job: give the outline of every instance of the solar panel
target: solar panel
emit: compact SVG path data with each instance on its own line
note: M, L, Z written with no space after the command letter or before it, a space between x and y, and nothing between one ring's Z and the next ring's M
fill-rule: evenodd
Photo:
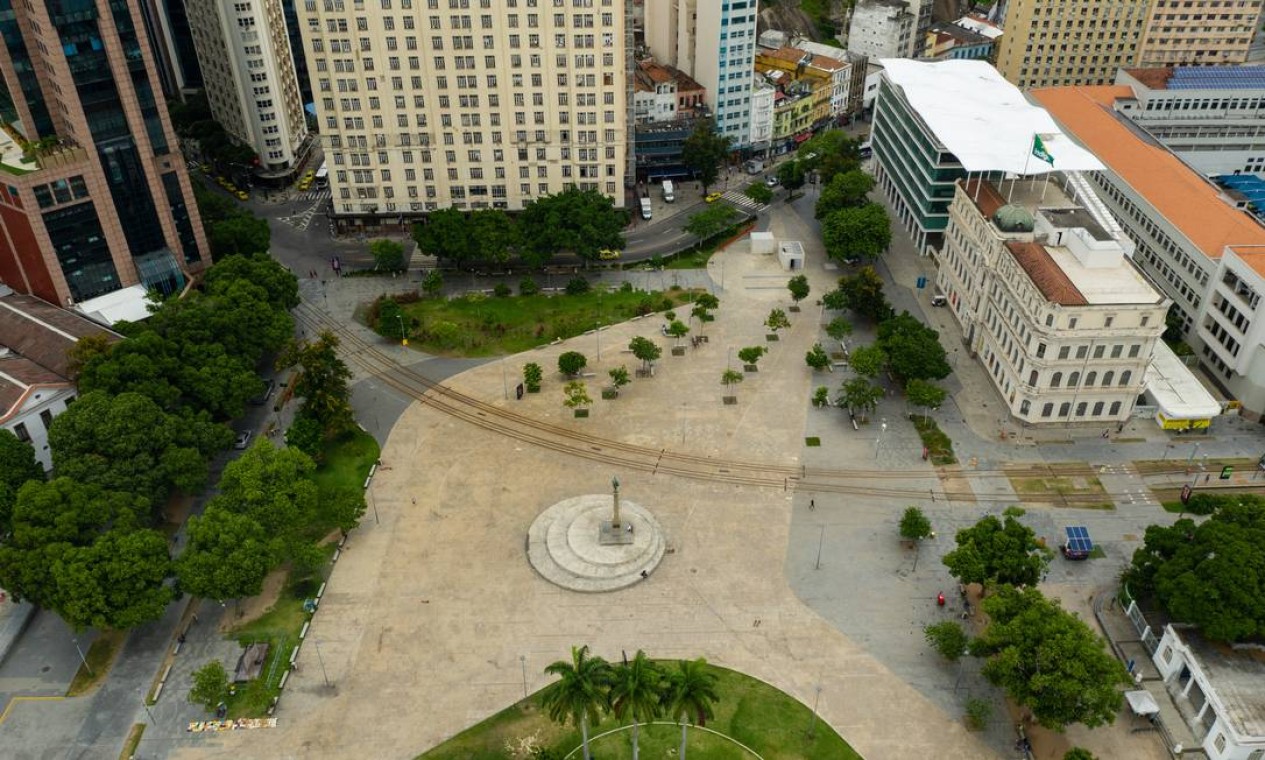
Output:
M1070 526L1065 528L1065 532L1067 536L1067 550L1068 554L1087 555L1093 550L1093 544L1086 526Z
M1175 67L1166 85L1167 89L1258 89L1265 88L1265 67L1253 66L1211 66L1207 67Z

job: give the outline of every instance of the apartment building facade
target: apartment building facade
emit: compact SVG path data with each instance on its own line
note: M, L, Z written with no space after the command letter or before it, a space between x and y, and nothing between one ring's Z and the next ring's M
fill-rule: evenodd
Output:
M204 87L213 115L228 133L254 150L258 157L257 171L267 175L286 175L301 158L307 135L307 126L281 0L236 0L230 3L217 0L186 0L186 6L203 77Z
M65 306L137 284L166 293L178 291L211 260L187 173L170 121L136 0L96 1L69 7L59 3L37 2L13 7L1 24L0 64L8 91L0 113L6 127L0 138L0 281L17 291ZM33 146L26 157L19 141Z
M903 57L912 57L916 39L918 35L919 8L903 0L858 0L853 8L848 31L848 52L873 59Z
M1010 0L1006 6L1004 29L997 48L996 67L1006 79L1021 88L1108 83L1112 81L1118 68L1132 66L1136 60L1152 0Z
M1260 0L1153 0L1134 65L1145 68L1185 65L1237 65L1247 62L1254 35L1260 28L1263 7Z
M625 7L611 0L381 0L371 5L331 0L328 4L306 3L300 11L319 123L330 174L335 222L344 230L408 223L409 218L443 207L520 209L537 198L575 186L609 195L623 207L630 129L631 72L626 70Z
M1217 187L1185 164L1171 152L1136 132L1109 106L1124 88L1108 86L1038 90L1032 94L1070 133L1102 159L1106 169L1088 176L1099 196L1135 245L1134 259L1141 270L1173 301L1173 308L1179 316L1184 340L1193 350L1207 377L1228 397L1242 404L1244 416L1260 420L1265 413L1265 345L1259 340L1261 280L1265 266L1265 227L1247 211L1235 208Z
M654 56L692 77L706 90L718 133L731 137L735 148L750 147L751 97L751 77L757 40L758 0L647 0L645 16L645 42Z
M1227 66L1207 67L1180 66L1148 69L1122 69L1117 73L1115 84L1129 88L1114 98L1112 107L1148 133L1202 174L1209 176L1228 174L1265 174L1265 68L1254 66Z
M1101 226L1094 216L1063 193L1058 182L1040 178L1022 180L1003 193L993 181L980 177L956 183L936 284L962 329L969 352L980 360L1013 417L1028 425L1115 424L1128 420L1143 389L1147 369L1163 329L1169 301L1148 283L1128 257L1133 243Z

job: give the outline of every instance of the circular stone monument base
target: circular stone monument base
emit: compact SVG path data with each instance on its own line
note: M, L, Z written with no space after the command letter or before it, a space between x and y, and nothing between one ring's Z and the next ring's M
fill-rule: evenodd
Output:
M610 495L590 494L563 500L542 511L528 530L528 559L537 572L552 583L570 590L585 592L613 591L635 584L655 569L664 556L666 545L661 526L649 511L634 502L620 498L621 524L632 527L629 543L603 544L599 541L603 523L609 523L612 516L613 499Z

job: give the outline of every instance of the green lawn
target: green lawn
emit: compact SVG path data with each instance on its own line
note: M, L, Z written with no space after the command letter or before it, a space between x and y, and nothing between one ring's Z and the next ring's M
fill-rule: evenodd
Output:
M332 543L320 547L323 557L316 570L305 572L291 570L285 585L272 609L255 619L232 630L228 635L243 644L266 641L270 644L270 652L261 677L239 687L236 694L229 700L229 717L262 717L279 691L278 686L281 678L288 668L289 657L304 624L311 618L302 606L306 600L315 597L320 585L329 576L329 560L336 548ZM371 436L357 428L326 444L322 464L312 476L322 493L344 488L360 490L371 466L379 457L379 446ZM310 530L312 540L318 540L333 531L333 525L319 520Z
M371 467L380 455L380 448L373 437L359 428L354 428L327 444L323 453L322 464L318 467L313 476L314 481L323 493L344 488L362 488Z
M758 680L725 668L711 667L718 678L719 703L715 705L715 717L707 723L707 727L741 742L768 760L860 760L860 756L828 726L817 720L814 739L807 738L812 716L811 709L782 692ZM525 738L535 736L537 743L564 755L580 745L579 731L568 724L565 728L549 720L539 707L538 695L532 695L420 756L418 760L503 760L508 742L516 746ZM738 759L751 756L734 744L701 732L691 732L688 757L707 760ZM648 758L674 757L679 740L679 728L672 726L648 726L641 730L641 757ZM604 760L631 759L630 732L620 732L591 743L596 756ZM610 718L590 731L591 737L614 728L617 724Z
M666 293L619 289L603 293L596 290L576 295L564 294L496 297L468 296L451 299L425 299L402 307L411 324L410 341L426 352L465 356L484 356L516 353L561 339L571 338L594 329L597 324L610 325L686 303L692 295L687 291L675 288ZM677 315L684 320L688 313Z
M1114 508L1102 483L1096 476L1084 474L1091 467L1085 461L1048 465L1048 472L1039 476L1008 474L1008 478L1013 488L1023 501L1095 509L1110 509Z

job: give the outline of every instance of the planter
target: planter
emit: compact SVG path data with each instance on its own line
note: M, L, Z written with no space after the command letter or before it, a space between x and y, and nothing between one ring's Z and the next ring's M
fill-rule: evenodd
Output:
M671 352L673 356L684 356L686 352L686 347L682 346L674 346Z
M724 405L737 405L737 396L724 396L722 399Z
M779 340L779 336L776 333L766 334L766 341L771 342L775 342Z
M617 390L612 388L604 388L601 392L601 398L605 400L609 400L616 399L619 394Z
M758 372L758 366L754 364L744 364L744 371L749 373L753 373Z
M653 368L649 369L643 369L638 369L634 372L637 378L650 378L654 376L654 372Z
M799 313L802 309L797 305L791 305L788 309L789 312L795 313Z
M589 418L589 409L574 409L574 418Z

